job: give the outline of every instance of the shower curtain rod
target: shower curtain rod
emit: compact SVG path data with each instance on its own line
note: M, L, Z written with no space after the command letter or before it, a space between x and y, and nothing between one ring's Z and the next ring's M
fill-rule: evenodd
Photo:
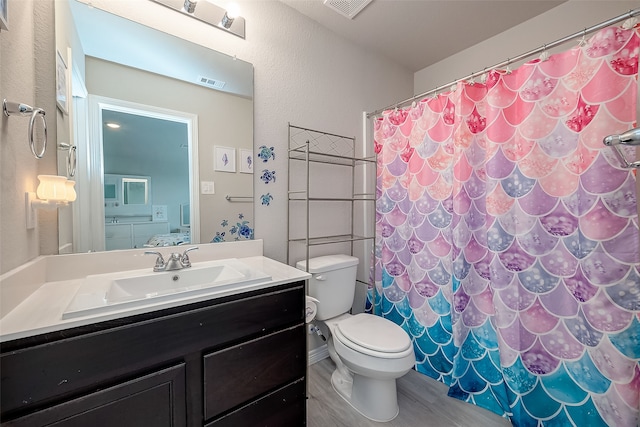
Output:
M375 111L366 113L367 119L378 115L384 111L404 105L442 90L460 82L480 76L491 70L503 67L543 52L547 50L563 44L575 38L589 34L617 23L634 17L640 15L640 7L618 16L557 40L553 42L545 44L540 47L501 62L491 67L487 67L480 71L475 72L469 75L433 89Z

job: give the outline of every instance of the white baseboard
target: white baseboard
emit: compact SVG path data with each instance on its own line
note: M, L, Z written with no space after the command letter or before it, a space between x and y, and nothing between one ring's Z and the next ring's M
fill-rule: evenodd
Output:
M328 357L329 357L328 347L326 343L321 346L310 350L308 354L308 365L311 365L320 361Z

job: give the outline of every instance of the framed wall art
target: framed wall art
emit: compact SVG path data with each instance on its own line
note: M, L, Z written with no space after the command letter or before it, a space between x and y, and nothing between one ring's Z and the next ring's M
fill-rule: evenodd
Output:
M66 61L61 52L57 50L56 61L56 103L58 107L64 114L68 114L68 89L69 84L68 77L68 70Z
M214 171L230 172L234 173L236 170L235 148L230 147L218 146L214 146Z
M253 158L253 151L249 149L239 149L239 161L240 169L239 167L241 173L245 173L252 174L254 169Z

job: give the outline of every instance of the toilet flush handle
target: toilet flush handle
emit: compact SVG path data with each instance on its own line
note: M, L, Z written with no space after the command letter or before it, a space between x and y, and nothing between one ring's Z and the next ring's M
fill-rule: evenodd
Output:
M322 275L318 275L314 276L315 279L319 281L325 281L326 279L326 277Z

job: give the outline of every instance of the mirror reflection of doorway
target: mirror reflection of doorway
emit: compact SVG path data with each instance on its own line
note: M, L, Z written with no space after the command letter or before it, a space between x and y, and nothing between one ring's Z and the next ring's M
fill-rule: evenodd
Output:
M94 251L143 247L153 237L158 234L180 233L187 236L187 242L198 243L198 218L192 220L186 228L181 221L181 205L198 206L198 193L192 190L197 179L198 167L192 163L197 156L196 115L98 96L88 95L89 130L86 141L78 140L78 150L87 153L87 172L78 174L79 183L92 197L82 199L74 212L74 231L76 226L76 212L80 229L90 230L91 236L87 236L84 250ZM147 179L146 203L124 203L124 189L132 189L142 179ZM113 180L115 176L119 177L113 194L106 194L104 184ZM123 184L123 177L128 178L128 184Z
M181 226L180 206L189 202L189 165L187 124L145 115L144 111L126 112L102 109L103 171L104 175L122 175L121 193L115 206L105 206L105 249L125 249L139 247L146 244L152 238L172 232L185 232L189 230ZM163 215L157 215L153 213L162 211Z

